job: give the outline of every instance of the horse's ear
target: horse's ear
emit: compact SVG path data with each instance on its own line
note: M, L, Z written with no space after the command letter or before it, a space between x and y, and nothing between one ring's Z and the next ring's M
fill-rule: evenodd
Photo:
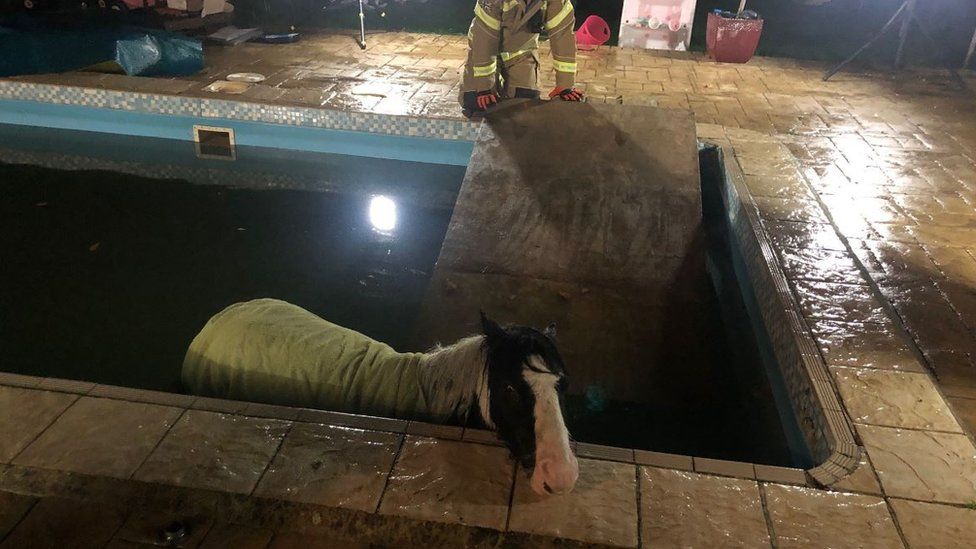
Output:
M556 324L553 322L548 325L543 331L544 335L554 340L556 336Z
M489 338L496 338L504 336L504 331L498 323L491 319L481 310L480 315L483 334Z

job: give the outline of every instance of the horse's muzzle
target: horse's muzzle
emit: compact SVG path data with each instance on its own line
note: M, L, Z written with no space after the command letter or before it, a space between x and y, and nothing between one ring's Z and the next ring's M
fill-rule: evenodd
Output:
M567 493L573 489L578 478L578 461L571 453L568 460L539 459L532 473L531 485L534 491L540 495L551 494L555 495Z

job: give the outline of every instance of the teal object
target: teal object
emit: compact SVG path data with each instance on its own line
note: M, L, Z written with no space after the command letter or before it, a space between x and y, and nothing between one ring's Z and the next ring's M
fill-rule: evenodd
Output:
M0 29L0 76L65 72L114 62L125 74L143 76L181 76L197 73L205 67L202 41L169 32L126 27L96 27L91 29L68 30L28 30Z
M598 412L602 412L605 407L605 396L603 388L597 385L589 385L585 391L585 406L589 411Z

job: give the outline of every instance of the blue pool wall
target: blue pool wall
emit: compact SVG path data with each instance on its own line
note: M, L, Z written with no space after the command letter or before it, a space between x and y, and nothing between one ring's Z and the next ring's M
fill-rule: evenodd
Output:
M466 166L481 129L481 123L464 120L424 118L273 105L216 99L183 97L8 81L0 81L0 124L21 125L190 141L194 140L193 125L202 125L233 129L236 145L296 150L461 166Z

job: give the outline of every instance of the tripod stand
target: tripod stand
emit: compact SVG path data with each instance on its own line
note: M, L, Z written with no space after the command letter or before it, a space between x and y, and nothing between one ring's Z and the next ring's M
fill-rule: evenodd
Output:
M913 22L924 37L938 47L938 43L934 39L926 30L922 23L916 16L916 10L917 0L905 0L879 32L870 39L850 56L826 72L821 80L826 81L859 56L863 52L889 32L898 22L899 17L903 17L899 34L899 39L895 59L895 68L901 68L904 64L905 47L911 26ZM957 82L964 86L964 82L956 70L947 63L946 67Z
M366 45L365 21L365 17L363 7L363 0L359 0L359 8L360 30L361 30L360 37L359 45L361 49L365 50L367 46Z

